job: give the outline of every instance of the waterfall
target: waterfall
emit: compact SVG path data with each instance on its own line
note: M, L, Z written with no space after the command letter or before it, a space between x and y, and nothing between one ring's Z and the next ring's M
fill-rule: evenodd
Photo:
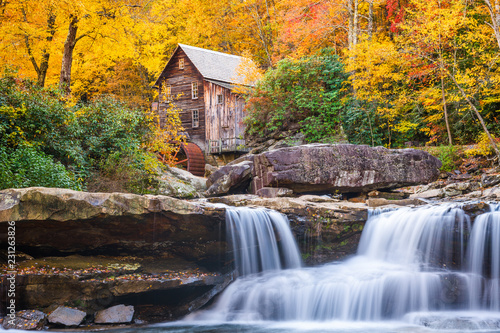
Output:
M488 308L495 311L500 311L500 211L495 211L480 215L476 220L470 238L468 255L469 271L473 274L469 284L471 295L471 308L474 309Z
M441 206L437 207L429 206L417 210L408 208L404 208L380 214L372 214L363 232L358 249L358 254L375 259L407 265L412 264L424 265L426 269L430 266L450 267L455 266L461 266L465 253L466 233L470 231L470 220L463 210L454 206Z
M198 314L195 318L222 321L322 321L333 320L356 321L405 320L429 323L430 313L453 311L499 310L500 244L500 212L492 212L479 216L472 226L469 218L458 205L441 205L371 212L365 226L356 256L346 261L333 263L318 267L301 267L295 243L287 238L291 234L281 215L272 211L237 209L228 211L229 229L233 242L235 259L242 275L225 290L211 309ZM293 251L293 256L286 256L286 251ZM287 250L285 244L293 244Z
M227 208L226 213L227 233L230 237L230 241L232 245L232 250L239 275L246 275L253 274L264 271L279 270L286 268L296 268L301 266L301 256L294 238L289 226L287 218L283 215L275 211L264 209L237 208Z

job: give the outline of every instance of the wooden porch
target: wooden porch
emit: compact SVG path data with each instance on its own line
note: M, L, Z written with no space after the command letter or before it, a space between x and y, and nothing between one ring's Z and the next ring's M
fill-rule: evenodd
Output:
M245 153L250 152L251 148L245 146L245 140L237 138L221 138L217 140L207 140L207 147L206 152L210 154L219 154L231 152L240 152Z

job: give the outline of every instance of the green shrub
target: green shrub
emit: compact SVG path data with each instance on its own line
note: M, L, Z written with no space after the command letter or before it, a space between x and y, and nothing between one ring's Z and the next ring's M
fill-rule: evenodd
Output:
M438 159L442 162L442 166L440 170L443 171L447 172L452 171L456 169L456 164L459 159L459 156L457 152L457 149L453 146L447 145L449 146L440 146L438 152Z
M94 172L89 179L88 186L89 190L93 192L127 192L143 194L150 193L155 193L157 183L155 170L151 168L150 161L157 161L156 157L139 150L127 154L118 152L108 155L108 157L100 162L99 169Z
M363 109L353 104L346 107L342 115L342 122L344 130L348 138L349 143L358 144L364 144L374 146L382 146L384 143L384 134L381 129L379 115L371 108Z
M1 159L0 183L2 187L52 186L79 189L86 188L86 182L96 175L108 175L117 170L130 175L128 184L119 187L125 191L144 193L152 186L152 179L158 166L154 157L145 149L152 136L154 125L152 117L142 111L132 109L122 102L106 96L102 96L90 102L74 105L56 88L41 88L31 81L15 77L15 73L8 71L0 76L0 147Z
M77 190L81 190L82 184L76 180L74 175L70 172L59 162L55 162L52 157L40 151L33 147L24 146L9 152L4 148L0 146L0 189L11 188L22 188L35 186L50 187L67 188Z
M259 141L265 140L274 133L288 131L301 131L308 142L316 142L337 135L340 129L341 91L342 85L346 78L343 66L338 57L328 49L324 49L319 55L305 57L298 60L285 59L278 62L276 69L269 70L257 85L255 90L249 99L247 107L247 116L245 120L247 127L247 135Z

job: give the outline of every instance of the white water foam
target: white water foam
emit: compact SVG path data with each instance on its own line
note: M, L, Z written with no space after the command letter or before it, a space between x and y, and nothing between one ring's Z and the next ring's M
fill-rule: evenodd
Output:
M483 281L495 281L500 252L493 243L500 244L500 234L479 231L485 228L493 228L499 222L483 222L491 226L483 228L481 219L500 221L500 213L489 213L476 219L470 240L471 221L460 207L455 205L440 205L413 209L407 208L371 214L363 232L357 256L347 261L318 267L281 270L277 258L284 258L284 253L274 253L281 246L268 244L256 250L253 246L238 246L253 253L236 254L243 258L261 258L256 260L237 259L247 275L239 278L226 289L211 309L190 316L189 320L211 320L219 322L305 322L354 321L375 322L402 321L425 326L431 316L436 323L436 313L454 313L459 316L457 311L465 311L472 316L477 316L471 310L488 311L497 307L500 297L495 289L488 289ZM468 328L474 327L470 320L455 320L455 329L447 314L442 322L444 327L460 330L461 325ZM484 260L484 253L491 253L491 279L484 276L484 267L475 263ZM500 319L485 313L489 321L481 319L477 323L479 329L494 327ZM252 228L230 225L243 231L245 235L258 235L261 228L253 225L257 222L252 218ZM273 241L269 230L278 228L265 226L266 234L261 240ZM240 240L240 244L257 244L253 241L243 241L237 231L231 238ZM479 287L475 285L478 276L482 281ZM239 215L240 220L248 219L232 211L232 215ZM476 247L483 250L472 250Z
M471 293L470 304L471 309L487 309L496 311L500 311L500 212L494 210L494 212L483 214L476 219L470 238L468 256L469 270L472 276L469 287Z
M279 270L287 268L294 268L301 267L301 256L294 238L289 226L288 219L283 215L275 211L264 209L236 208L227 208L226 212L227 230L231 242L237 269L240 275L247 275L265 271Z

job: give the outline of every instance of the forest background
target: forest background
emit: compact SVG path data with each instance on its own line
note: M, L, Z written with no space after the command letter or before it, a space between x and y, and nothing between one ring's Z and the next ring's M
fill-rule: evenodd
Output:
M500 133L499 112L500 1L492 0L219 0L0 0L0 62L3 71L0 88L0 187L55 186L95 190L120 169L126 191L145 193L151 187L158 163L154 155L163 139L149 110L155 96L152 84L178 43L191 45L248 57L258 64L265 75L248 98L247 114L248 137L257 142L286 133L303 132L308 142L328 142L346 140L352 143L401 147L408 143L446 145L482 144L470 154L499 154L495 136ZM170 127L179 127L174 116Z

